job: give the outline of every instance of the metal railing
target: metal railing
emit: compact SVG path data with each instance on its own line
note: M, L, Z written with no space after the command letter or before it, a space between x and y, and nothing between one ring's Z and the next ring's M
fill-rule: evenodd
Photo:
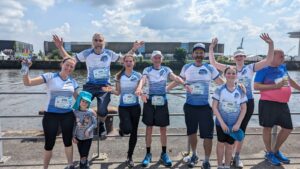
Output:
M2 141L15 140L21 140L26 139L33 140L45 140L44 136L24 136L2 137L1 123L1 119L22 118L40 118L44 116L42 115L0 115L0 163L1 163L5 162L7 157L3 156L3 145ZM0 95L37 95L46 94L46 92L0 92ZM100 138L98 134L100 132L98 131L97 131L97 135L93 137L95 138L93 139L97 141L97 154L92 159L96 159L100 157L100 145L99 147L100 142ZM272 130L272 147L276 145L274 145L274 140L276 140L277 136L277 126L274 126ZM185 92L171 92L167 93L170 94L174 95L178 97L184 98L186 97L181 95L185 94ZM186 136L186 134L167 134L168 137L179 137ZM184 116L184 113L171 113L173 114L168 114L171 116ZM189 140L187 138L187 154L189 154L190 150ZM17 166L38 166L38 164L34 164L30 165L29 164L23 165L21 164ZM255 133L245 133L245 135L261 135L263 134ZM299 136L300 132L294 132L294 131L290 133ZM121 136L115 135L108 135L107 137L119 137ZM141 137L145 137L145 134L139 134L136 136ZM158 137L161 135L159 134L152 134L153 137ZM298 113L291 113L291 115L300 115L300 113L296 112ZM118 114L109 114L109 116L118 116ZM293 92L293 94L300 94L300 92ZM259 92L255 91L254 94L259 94ZM57 136L57 138L62 138L61 136ZM256 116L259 114L254 114L252 115ZM98 127L97 126L97 130L100 128ZM126 137L130 137L128 136L123 136ZM298 158L300 157L296 157L294 158ZM216 136L216 134L213 135ZM61 164L56 164L59 165Z

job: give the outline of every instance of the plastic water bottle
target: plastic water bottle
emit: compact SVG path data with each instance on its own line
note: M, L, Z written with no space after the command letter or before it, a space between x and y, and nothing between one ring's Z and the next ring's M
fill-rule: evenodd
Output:
M26 58L25 62L22 62L21 64L22 66L20 71L21 75L25 75L28 74L29 70L29 63L27 63L31 60L27 59Z

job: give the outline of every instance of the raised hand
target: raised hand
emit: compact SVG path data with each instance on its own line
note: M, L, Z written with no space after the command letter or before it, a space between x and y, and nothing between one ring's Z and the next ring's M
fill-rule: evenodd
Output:
M210 45L210 48L214 48L217 44L218 43L218 39L217 38L213 38Z
M56 47L58 48L63 47L63 39L58 36L58 35L55 34L51 37L53 37L53 41Z
M135 51L139 48L144 45L144 41L135 41L133 45L133 48L131 48Z
M267 33L262 33L260 36L261 39L265 41L265 42L269 44L273 43L273 40L271 39Z

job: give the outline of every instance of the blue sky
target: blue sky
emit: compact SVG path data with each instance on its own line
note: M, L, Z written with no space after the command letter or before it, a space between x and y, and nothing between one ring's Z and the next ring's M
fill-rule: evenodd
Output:
M63 37L65 41L90 41L93 33L98 32L103 34L107 41L132 41L136 40L153 41L177 41L184 42L195 41L210 42L213 37L218 37L220 43L225 43L225 55L232 54L236 48L240 43L242 37L244 37L244 48L248 54L266 54L267 50L267 45L259 38L259 34L265 32L269 33L275 43L275 48L280 48L287 52L295 45L297 46L287 54L296 56L298 48L298 40L289 38L287 32L296 31L300 31L300 0L216 0L212 1L198 0L124 0L42 0L4 0L0 2L0 39L16 40L33 43L35 52L43 48L43 40L51 41L51 35L55 33Z

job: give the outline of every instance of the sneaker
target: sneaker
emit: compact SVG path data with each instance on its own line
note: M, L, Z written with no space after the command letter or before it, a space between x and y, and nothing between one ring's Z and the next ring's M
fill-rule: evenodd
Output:
M193 155L188 163L188 167L191 168L192 168L198 163L199 157L197 155Z
M75 169L75 166L73 165L69 165L64 169Z
M173 166L172 165L172 162L167 153L162 153L160 159L160 160L164 166L169 167Z
M208 162L203 162L202 164L202 168L205 169L210 169L211 167L210 163Z
M129 168L133 168L134 167L134 163L132 159L127 159L126 162L127 167Z
M280 166L280 162L275 156L273 152L266 152L265 158L273 165L278 166Z
M285 164L289 164L290 163L290 159L289 159L279 151L278 151L274 154L277 159L281 162Z
M236 156L232 159L234 160L232 161L234 166L237 168L243 168L244 166L241 160L240 161L240 156Z
M88 160L87 160L83 163L80 162L79 167L81 169L90 169Z
M142 160L142 165L143 167L147 167L151 161L152 159L152 154L151 153L147 153L143 161Z
M107 132L106 128L105 123L101 122L99 124L99 132L100 140L105 140L107 137Z

